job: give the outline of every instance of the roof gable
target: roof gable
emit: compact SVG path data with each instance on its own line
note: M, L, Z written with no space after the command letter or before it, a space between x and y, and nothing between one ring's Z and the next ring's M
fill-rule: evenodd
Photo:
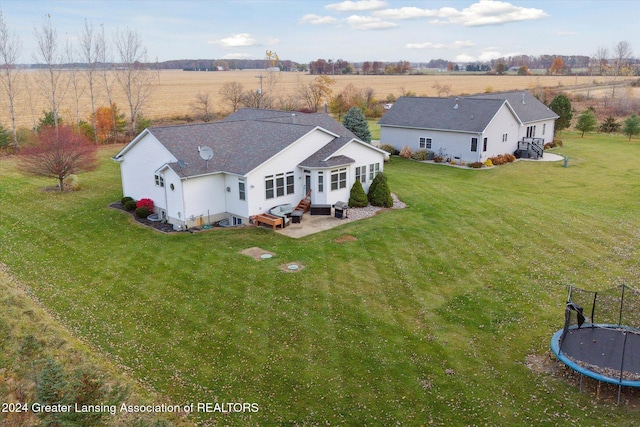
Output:
M210 123L152 127L145 130L113 158L118 160L136 143L146 135L152 135L177 161L167 165L182 177L191 177L222 172L245 175L287 148L311 132L323 132L330 136L330 142L323 145L331 145L329 155L357 137L327 114L308 114L285 111L254 109L243 109L234 113L222 121ZM209 146L213 151L213 157L207 162L200 157L200 147ZM318 146L318 153L322 156L327 152Z
M519 91L476 95L472 96L449 98L413 97L402 97L397 100L392 107L378 123L382 126L391 126L465 132L482 132L490 122L503 104L506 104L514 115L515 120L522 124L544 120L552 120L558 117L553 111L527 92Z
M378 123L382 126L392 126L476 133L480 133L484 130L504 103L504 100L492 100L464 98L400 97L392 107Z
M476 99L499 99L508 101L514 112L522 123L528 123L536 121L555 119L559 117L558 115L527 91L513 91L509 92L493 93L476 95L469 97Z

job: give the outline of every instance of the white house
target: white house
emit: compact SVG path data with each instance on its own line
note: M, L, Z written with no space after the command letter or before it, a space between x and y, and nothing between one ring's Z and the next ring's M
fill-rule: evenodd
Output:
M232 225L245 224L251 216L266 212L275 206L288 203L295 206L310 190L311 204L333 204L339 201L348 202L351 187L359 177L366 192L374 176L383 170L388 153L360 140L328 115L321 113L309 114L257 109L242 109L220 122L147 128L117 154L113 159L120 163L123 194L138 200L142 198L152 198L158 215L177 227L191 227L228 218Z
M425 150L464 162L484 161L490 157L507 153L533 157L540 157L545 143L553 141L555 121L558 117L553 111L527 92L506 92L452 98L402 97L398 99L379 122L381 129L380 144L389 144L400 150L407 145L412 151Z

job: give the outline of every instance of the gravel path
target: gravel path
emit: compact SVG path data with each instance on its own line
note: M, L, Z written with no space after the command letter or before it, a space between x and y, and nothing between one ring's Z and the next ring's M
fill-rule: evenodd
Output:
M359 208L349 208L348 213L348 218L351 220L358 220L367 218L373 216L381 210L385 209L385 208L369 205L367 207ZM407 207L405 203L399 200L397 196L393 193L391 193L394 203L391 209L402 209Z

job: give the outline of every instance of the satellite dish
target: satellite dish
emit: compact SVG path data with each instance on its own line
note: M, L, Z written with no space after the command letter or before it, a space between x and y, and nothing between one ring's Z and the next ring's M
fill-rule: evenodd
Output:
M178 160L178 162L177 163L180 169L184 169L186 166L186 162L183 160Z
M206 161L210 160L213 156L213 149L207 146L203 146L205 147L199 147L199 153L201 158Z

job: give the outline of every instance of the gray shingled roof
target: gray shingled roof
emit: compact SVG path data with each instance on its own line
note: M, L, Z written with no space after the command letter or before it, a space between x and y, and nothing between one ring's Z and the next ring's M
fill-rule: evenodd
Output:
M380 125L427 129L480 133L484 130L503 104L503 100L497 100L465 98L441 98L419 97L400 97L387 112L379 122Z
M337 163L342 164L354 162L342 155L334 159L329 158L334 152L356 137L327 114L313 114L295 113L295 121L292 112L255 109L241 109L220 122L171 126L151 127L147 130L179 161L168 165L182 177L189 177L220 172L244 175L274 156L312 130L319 127L339 136L309 158L309 167ZM200 157L199 147L209 146L213 151L213 157L207 162Z
M397 100L392 107L378 123L383 126L391 126L477 133L482 132L493 118L503 103L507 102L520 121L524 123L548 119L554 119L558 117L555 113L527 92L517 91L519 92L510 92L474 95L475 96L443 98L419 97L402 97ZM457 103L458 108L454 108Z
M560 117L527 91L513 91L509 92L483 94L472 96L470 98L483 99L496 99L507 100L521 121L526 124L527 123L541 120L554 119Z

